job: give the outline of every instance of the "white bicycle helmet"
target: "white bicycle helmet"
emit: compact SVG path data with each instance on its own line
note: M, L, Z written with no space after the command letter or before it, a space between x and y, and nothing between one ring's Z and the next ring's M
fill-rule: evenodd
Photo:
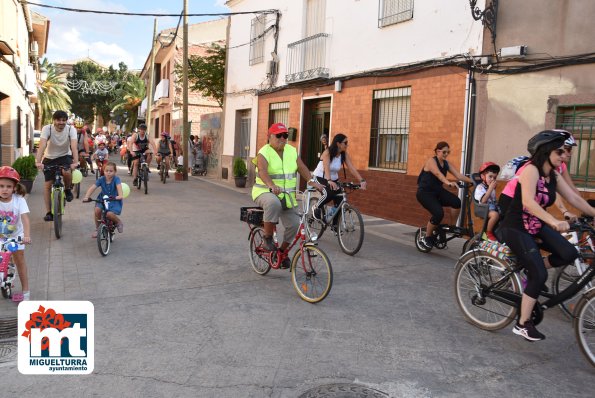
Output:
M576 141L573 136L571 132L570 135L565 141L563 145L572 147L573 146L577 146L577 145Z

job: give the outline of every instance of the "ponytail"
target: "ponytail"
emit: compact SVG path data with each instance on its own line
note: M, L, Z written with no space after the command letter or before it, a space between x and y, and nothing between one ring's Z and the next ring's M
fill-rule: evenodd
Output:
M24 185L20 183L16 183L15 188L15 193L21 196L25 197L25 196L27 193L26 189Z

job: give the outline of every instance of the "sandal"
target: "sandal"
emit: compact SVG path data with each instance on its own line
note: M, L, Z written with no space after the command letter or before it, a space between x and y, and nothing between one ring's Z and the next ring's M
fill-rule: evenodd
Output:
M44 217L44 221L53 221L53 214L51 212L47 212L45 216Z
M30 297L30 293L28 292L21 292L19 293L13 293L12 296L12 301L14 302L29 301Z

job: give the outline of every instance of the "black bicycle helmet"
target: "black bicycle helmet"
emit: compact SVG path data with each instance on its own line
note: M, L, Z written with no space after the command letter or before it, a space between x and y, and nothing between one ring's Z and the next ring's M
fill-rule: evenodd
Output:
M533 156L534 156L538 149L542 146L546 144L552 143L556 141L560 141L560 146L564 145L564 141L570 137L570 133L568 131L559 129L553 129L551 130L545 130L538 133L529 139L527 147L528 152Z
M138 127L138 129L140 129L147 130L147 126L144 124L140 124Z

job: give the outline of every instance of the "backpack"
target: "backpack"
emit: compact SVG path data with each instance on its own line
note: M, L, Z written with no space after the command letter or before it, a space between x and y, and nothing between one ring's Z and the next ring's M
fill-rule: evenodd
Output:
M499 180L509 180L513 178L516 174L519 169L530 159L528 156L519 156L510 160L506 164L502 169L498 177Z

